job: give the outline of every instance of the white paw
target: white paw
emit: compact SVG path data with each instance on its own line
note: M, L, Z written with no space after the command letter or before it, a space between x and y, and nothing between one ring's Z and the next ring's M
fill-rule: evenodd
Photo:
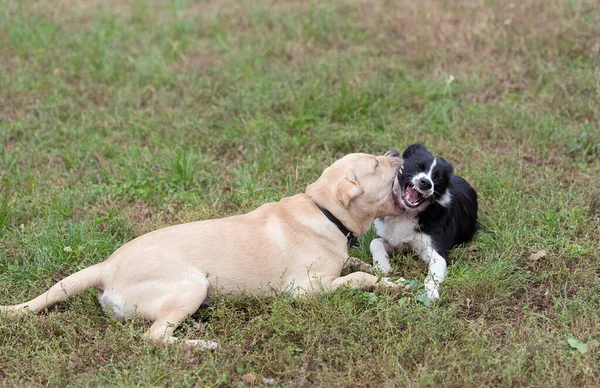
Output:
M214 350L218 347L218 343L214 342L215 341L194 340L184 340L187 345L198 347L202 349L210 350Z
M377 284L383 287L396 288L406 288L405 285L406 287L405 279L401 277L383 277L385 278L381 278L380 282Z
M437 284L433 283L429 283L425 285L426 291L426 296L430 298L433 302L439 300L439 287Z
M391 266L388 255L382 255L380 256L374 256L373 259L373 268L377 271L381 272L382 274L386 274L391 272Z
M203 329L204 325L204 323L203 322L199 320L197 321L194 320L190 322L193 328L199 331Z

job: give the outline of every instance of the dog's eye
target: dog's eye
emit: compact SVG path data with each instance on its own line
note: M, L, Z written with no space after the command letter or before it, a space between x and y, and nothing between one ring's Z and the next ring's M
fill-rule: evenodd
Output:
M426 169L425 168L425 165L421 163L419 163L416 165L417 169L422 170Z
M434 178L434 183L437 184L441 183L442 182L442 178L441 177L438 177Z

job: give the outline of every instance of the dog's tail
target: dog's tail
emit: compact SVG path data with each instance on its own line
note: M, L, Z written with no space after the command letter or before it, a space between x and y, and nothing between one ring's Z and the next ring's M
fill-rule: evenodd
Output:
M48 291L33 299L25 303L9 306L0 306L0 314L11 318L23 315L29 312L33 312L37 313L82 291L94 287L100 287L102 283L101 275L102 271L101 267L103 262L84 269L73 274L63 279L50 288Z

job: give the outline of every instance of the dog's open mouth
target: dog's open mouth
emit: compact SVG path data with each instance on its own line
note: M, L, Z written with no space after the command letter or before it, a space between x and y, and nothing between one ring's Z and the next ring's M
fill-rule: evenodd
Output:
M402 199L405 205L411 208L415 208L422 204L426 199L423 193L419 189L409 182L404 185L402 189Z

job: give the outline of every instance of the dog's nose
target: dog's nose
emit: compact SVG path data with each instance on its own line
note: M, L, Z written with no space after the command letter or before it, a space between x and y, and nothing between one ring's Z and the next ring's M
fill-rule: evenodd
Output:
M392 148L384 154L384 156L399 157L400 155L399 151L395 148Z
M427 190L431 189L432 185L430 181L427 179L424 178L419 180L419 185L422 190Z

